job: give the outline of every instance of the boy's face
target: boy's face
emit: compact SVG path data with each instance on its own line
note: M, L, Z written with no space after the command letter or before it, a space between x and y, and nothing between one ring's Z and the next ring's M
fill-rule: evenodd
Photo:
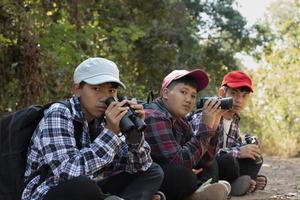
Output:
M232 107L231 112L238 113L240 113L245 107L249 98L250 94L249 92L238 90L240 89L227 88L226 92L224 97L232 97L233 99L233 109Z
M165 88L163 92L163 100L168 110L172 115L172 116L177 118L180 117L185 117L188 113L192 111L195 105L196 99L197 90L193 87L185 84L183 83L179 83L170 88Z
M81 104L86 118L88 121L92 121L93 119L98 118L104 115L107 107L105 103L105 101L107 98L112 96L115 97L117 96L117 90L116 86L110 83L105 83L97 85L91 85L86 83L82 86L78 85L80 84L75 84L75 93L80 99Z

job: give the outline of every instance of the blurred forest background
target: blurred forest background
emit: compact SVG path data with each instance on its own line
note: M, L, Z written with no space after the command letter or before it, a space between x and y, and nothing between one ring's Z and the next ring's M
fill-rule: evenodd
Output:
M224 74L231 70L239 69L247 71L253 77L255 91L248 106L242 116L242 131L257 135L260 139L265 153L273 155L292 156L298 153L300 145L300 45L300 0L276 0L269 8L265 19L250 27L246 26L247 21L235 8L236 0L88 0L0 0L0 116L7 113L28 105L45 103L54 100L70 97L73 79L73 71L80 62L89 57L100 56L113 60L118 65L121 72L121 78L127 86L126 90L120 92L127 96L145 100L150 89L157 95L163 77L174 69L191 69L199 67L207 71L210 77L210 86L199 95L215 95ZM242 62L236 57L237 53L249 54L258 60L260 67L243 66Z

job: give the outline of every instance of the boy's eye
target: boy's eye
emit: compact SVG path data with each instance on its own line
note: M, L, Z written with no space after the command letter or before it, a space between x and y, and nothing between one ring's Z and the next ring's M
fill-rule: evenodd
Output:
M248 98L249 96L249 94L247 93L243 95L244 98Z
M180 92L183 94L187 94L187 92L183 90Z
M100 91L100 87L92 87L92 89L96 91Z
M231 91L231 94L234 95L237 93L235 91Z
M116 93L116 89L112 89L108 91L111 93Z

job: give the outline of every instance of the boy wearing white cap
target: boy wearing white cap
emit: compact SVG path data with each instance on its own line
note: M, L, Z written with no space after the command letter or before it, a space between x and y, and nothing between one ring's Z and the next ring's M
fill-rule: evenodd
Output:
M222 183L202 184L210 178L214 178L214 182L218 181L217 163L213 161L218 142L218 136L216 133L216 129L220 120L222 111L218 108L220 103L217 99L206 101L203 110L203 120L194 121L193 125L186 117L195 107L197 93L205 88L209 82L207 74L199 68L191 71L183 70L174 70L164 78L161 88L159 97L148 105L145 110L146 114L145 122L147 123L147 127L145 131L145 136L147 141L151 147L151 153L153 160L161 165L164 171L164 180L160 189L166 195L167 199L178 200L188 199L189 200L226 200L231 187Z
M89 58L81 63L74 72L74 95L69 99L71 110L65 104L57 103L51 105L40 122L33 135L29 149L25 177L27 181L22 196L22 200L57 200L61 199L84 200L119 199L142 200L150 200L161 185L163 173L160 167L151 161L150 152L150 147L144 139L143 133L139 142L135 144L126 144L125 136L120 133L119 122L129 109L126 103L144 118L145 113L142 106L134 102L125 100L120 102L114 101L107 106L105 100L109 97L116 97L119 86L126 88L119 78L119 71L115 63L103 58ZM37 172L41 166L47 166L48 172L44 181ZM76 131L76 123L81 125L80 135ZM93 179L97 177L97 182Z

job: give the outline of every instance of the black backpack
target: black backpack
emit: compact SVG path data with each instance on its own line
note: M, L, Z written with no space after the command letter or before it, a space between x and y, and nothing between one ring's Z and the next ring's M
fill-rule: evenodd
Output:
M44 115L44 110L50 107L54 103L61 103L65 105L72 112L70 101L67 100L63 101L58 101L49 103L45 105L35 105L21 109L15 112L0 118L0 200L20 200L24 185L24 175L26 166L27 156L27 152L28 148L32 135L38 124ZM75 127L75 120L74 123L76 133L80 131L77 124ZM78 141L80 137L75 137L76 141ZM75 134L77 136L80 134Z

